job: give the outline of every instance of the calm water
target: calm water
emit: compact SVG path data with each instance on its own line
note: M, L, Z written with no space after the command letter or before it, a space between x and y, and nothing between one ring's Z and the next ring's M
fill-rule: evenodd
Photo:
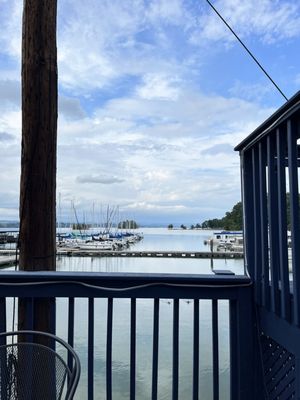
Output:
M83 271L106 272L115 272L176 273L207 274L211 274L211 260L207 259L177 259L133 258L128 258L70 257L61 257L57 263L57 270L64 271ZM189 230L185 231L181 230L169 230L165 228L144 228L139 231L144 232L144 239L131 247L131 250L144 251L150 250L173 251L209 251L209 246L205 245L204 240L210 239L213 231ZM229 269L238 274L243 274L243 260L227 259L229 260L214 260L213 265L214 269Z
M190 273L211 274L210 260L135 258L118 259L114 258L97 258L63 257L58 260L57 269L63 271L137 272ZM129 399L130 321L130 300L114 300L113 339L113 400ZM141 299L137 301L137 344L136 397L139 400L151 399L152 338L153 300ZM169 231L165 229L152 229L143 229L144 237L142 241L131 247L132 250L159 250L208 251L203 242L212 235L210 231ZM159 400L171 399L172 383L172 301L161 300L160 305L159 368ZM188 300L180 300L180 372L179 393L182 400L192 399L192 354L193 304ZM212 381L211 302L202 300L200 304L200 398L204 400L212 400ZM95 302L95 399L106 399L105 372L107 300L98 298ZM87 300L76 300L75 347L80 356L82 364L82 375L76 399L87 399L86 389L87 373L87 316L88 305ZM228 302L222 300L219 304L220 378L220 399L225 400L229 399L229 375L230 367L228 349L229 339L228 322ZM67 303L64 299L58 301L57 334L66 338L66 327ZM243 260L230 260L214 260L214 268L229 269L237 273L243 273Z

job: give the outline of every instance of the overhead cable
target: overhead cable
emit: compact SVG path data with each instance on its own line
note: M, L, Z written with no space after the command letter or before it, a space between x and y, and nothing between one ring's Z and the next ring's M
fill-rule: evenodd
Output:
M268 78L276 88L285 99L287 101L289 100L288 99L281 89L279 87L267 72L261 64L253 54L247 47L223 17L213 5L209 0L206 0L207 2L210 6L223 22L244 48L263 72Z

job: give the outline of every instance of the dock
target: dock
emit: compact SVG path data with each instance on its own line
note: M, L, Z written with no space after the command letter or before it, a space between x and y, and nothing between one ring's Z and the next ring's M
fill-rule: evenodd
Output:
M57 250L57 255L74 256L87 257L85 256L94 257L114 257L127 258L131 257L142 258L190 258L209 259L213 258L218 259L234 258L239 259L243 258L243 253L239 252L200 252L166 251L133 251L91 250L72 249L66 248L61 248Z
M57 249L57 256L65 256L88 257L114 257L127 258L131 257L142 258L182 258L217 259L243 259L243 253L239 252L221 251L216 252L178 251L160 251L156 250L146 251L130 251L98 250L99 249L91 250L85 250L73 248L61 247ZM15 260L15 250L6 250L0 250L0 260L5 256L10 256L12 260Z

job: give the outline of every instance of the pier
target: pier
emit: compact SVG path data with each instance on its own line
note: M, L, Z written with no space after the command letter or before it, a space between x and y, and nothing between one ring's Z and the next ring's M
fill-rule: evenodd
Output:
M67 256L90 257L120 257L125 258L134 257L141 258L139 257L150 258L181 258L218 259L239 259L243 258L243 252L228 252L230 251L222 252L199 252L191 251L187 252L179 251L161 251L157 250L145 251L124 251L102 250L90 250L92 249L86 250L72 248L57 248L57 256ZM0 255L15 255L15 250L0 250Z

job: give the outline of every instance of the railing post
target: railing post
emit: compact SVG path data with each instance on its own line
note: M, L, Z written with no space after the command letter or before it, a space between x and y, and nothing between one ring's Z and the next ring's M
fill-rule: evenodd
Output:
M254 265L253 261L254 247L254 217L253 194L253 178L252 161L252 157L251 152L242 152L241 155L242 194L243 210L243 216L244 238L244 258L245 266L249 274L253 278L254 276Z
M255 323L255 318L253 302L252 287L247 288L238 288L238 300L230 300L230 328L231 374L231 400L244 400L263 399L262 394L260 378L257 372L258 367L257 362L259 358L258 347L256 339L257 335Z

